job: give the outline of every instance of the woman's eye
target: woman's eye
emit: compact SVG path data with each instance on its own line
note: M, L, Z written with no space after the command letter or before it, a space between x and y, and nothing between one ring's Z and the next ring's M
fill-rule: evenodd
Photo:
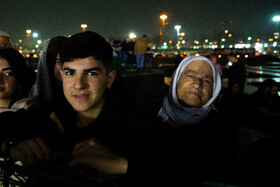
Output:
M204 83L205 82L208 84L212 84L213 81L209 79L204 79Z
M186 74L186 77L193 78L194 75L192 74Z

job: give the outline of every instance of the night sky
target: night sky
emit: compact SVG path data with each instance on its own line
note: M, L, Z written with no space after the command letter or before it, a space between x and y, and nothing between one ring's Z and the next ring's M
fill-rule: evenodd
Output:
M276 23L271 20L273 16L280 13L280 4L279 0L140 0L56 0L0 0L1 4L0 9L0 29L9 33L13 38L17 39L25 36L25 30L30 29L39 33L40 38L44 39L59 35L69 35L82 31L80 25L85 22L88 26L87 30L95 31L107 38L117 38L122 39L132 31L138 36L145 34L150 38L158 37L161 23L159 16L163 13L168 15L166 31L171 38L176 36L175 24L180 24L182 27L180 31L187 34L187 40L191 41L202 38L212 38L222 29L229 29L232 34L237 38L244 39L250 36L254 38L271 37L276 28ZM280 22L278 27L280 31Z

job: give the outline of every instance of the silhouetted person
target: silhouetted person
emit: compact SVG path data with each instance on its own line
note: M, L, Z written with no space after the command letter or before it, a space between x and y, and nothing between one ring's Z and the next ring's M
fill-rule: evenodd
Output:
M241 61L237 58L237 54L233 53L230 53L228 56L229 63L231 63L231 65L227 64L226 66L226 70L228 77L228 85L230 88L232 84L238 82L240 86L241 91L242 91L243 93L246 79L246 68L245 63Z

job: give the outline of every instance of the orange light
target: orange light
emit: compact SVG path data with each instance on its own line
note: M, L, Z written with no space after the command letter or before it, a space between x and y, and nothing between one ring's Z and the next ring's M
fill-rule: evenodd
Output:
M87 27L87 24L81 24L81 29L82 27L83 31L85 31Z

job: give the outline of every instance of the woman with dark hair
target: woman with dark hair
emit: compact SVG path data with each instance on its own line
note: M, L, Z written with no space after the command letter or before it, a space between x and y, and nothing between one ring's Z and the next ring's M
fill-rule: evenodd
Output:
M30 84L30 78L29 69L26 60L17 50L12 48L7 48L9 49L1 49L0 52L0 107L3 108L10 108L15 102L28 96L29 91L31 87Z

